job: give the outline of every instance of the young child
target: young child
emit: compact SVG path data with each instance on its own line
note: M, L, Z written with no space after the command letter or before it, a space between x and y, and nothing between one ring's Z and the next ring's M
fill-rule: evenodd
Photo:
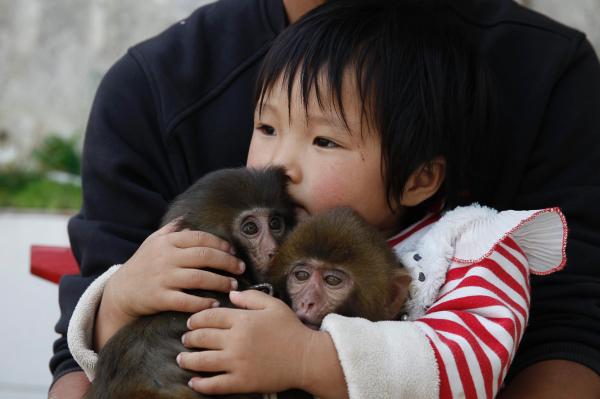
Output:
M194 314L189 321L191 331L182 338L186 346L207 351L180 354L177 361L185 369L222 372L212 378L193 378L191 388L209 395L240 392L276 392L298 387L320 397L492 397L497 393L523 333L529 311L528 270L543 274L563 268L566 227L560 210L498 212L477 206L463 207L440 214L441 203L448 209L464 202L470 181L482 165L471 162L486 149L481 145L489 131L490 98L487 75L463 37L451 12L435 3L423 0L416 2L333 2L313 11L279 37L267 55L258 82L254 131L246 166L284 165L288 175L290 193L307 214L316 214L337 206L349 206L390 237L390 243L413 276L407 321L372 322L329 314L318 333L304 326L282 302L258 292L231 293L232 301L242 309L210 309ZM96 349L129 319L162 310L191 311L180 288L190 288L175 277L190 265L181 256L159 257L160 253L176 254L192 246L188 235L174 233L169 225L152 235L123 267L115 266L97 280L82 297L69 326L69 345L78 362L92 379ZM202 265L232 271L238 270L225 244L211 238L213 250ZM206 272L202 288L225 290L224 283Z

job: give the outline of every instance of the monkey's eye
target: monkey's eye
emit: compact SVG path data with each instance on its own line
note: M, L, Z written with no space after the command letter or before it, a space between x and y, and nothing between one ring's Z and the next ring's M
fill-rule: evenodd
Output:
M339 277L333 275L329 275L325 277L325 281L328 285L332 286L336 286L340 284L342 281L343 280Z
M283 227L283 221L278 217L274 217L270 219L269 223L269 227L271 230L278 231L282 229Z
M252 221L251 221L244 223L242 226L242 233L246 235L252 236L258 233L259 229L256 223Z
M294 274L295 278L300 281L307 281L310 276L308 272L304 271L295 271Z

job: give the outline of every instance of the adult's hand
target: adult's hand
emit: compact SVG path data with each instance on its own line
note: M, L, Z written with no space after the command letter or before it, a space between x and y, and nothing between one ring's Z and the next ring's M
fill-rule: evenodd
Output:
M90 383L84 372L78 371L80 372L72 372L64 375L57 380L49 391L48 398L51 399L81 399L89 389Z
M535 399L569 399L573 398L584 399L593 399L600 398L600 376L592 370L580 364L565 360L550 360L534 364L520 372L508 386L498 395L498 399L518 399L522 398Z

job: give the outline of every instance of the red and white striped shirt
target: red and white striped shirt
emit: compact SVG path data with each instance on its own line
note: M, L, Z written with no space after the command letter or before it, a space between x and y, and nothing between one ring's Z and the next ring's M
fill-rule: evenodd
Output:
M500 387L523 334L529 314L530 292L527 260L523 252L509 235L496 245L490 255L479 262L471 263L452 262L447 274L446 283L441 287L439 299L429 309L426 314L415 322L427 336L434 351L439 369L440 389L439 398L493 398Z

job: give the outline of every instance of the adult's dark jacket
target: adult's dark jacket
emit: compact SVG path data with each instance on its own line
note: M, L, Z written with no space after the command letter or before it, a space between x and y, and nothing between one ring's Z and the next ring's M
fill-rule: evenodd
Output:
M204 174L218 168L244 165L252 130L254 82L260 63L275 37L285 28L286 22L281 0L223 0L203 7L158 36L133 47L107 73L97 91L85 137L83 168L83 205L80 213L69 221L70 242L81 267L81 276L68 276L61 279L59 297L62 315L55 328L61 336L55 343L50 367L55 379L79 368L69 353L65 337L69 319L80 296L92 280L112 265L125 262L156 227L169 201ZM596 55L583 34L526 9L509 0L463 0L455 3L456 11L473 34L482 35L481 48L497 78L499 93L499 122L502 140L488 161L500 163L501 171L492 178L496 182L490 205L500 209L533 209L560 205L569 222L568 263L564 271L546 277L532 278L533 304L529 325L512 369L513 374L535 362L550 359L568 359L600 371L600 67Z

